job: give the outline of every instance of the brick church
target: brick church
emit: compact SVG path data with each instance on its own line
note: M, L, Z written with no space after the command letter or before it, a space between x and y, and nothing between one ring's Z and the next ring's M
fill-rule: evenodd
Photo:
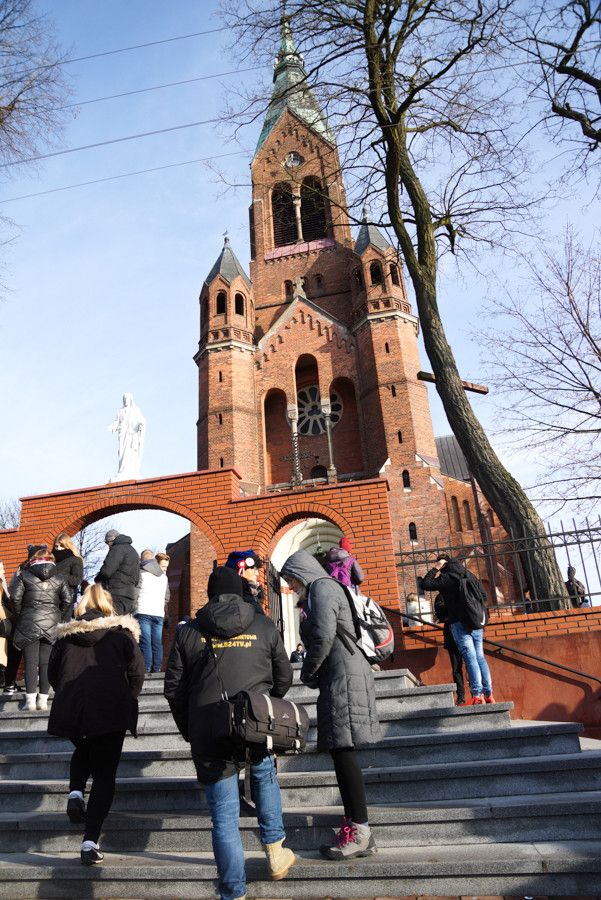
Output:
M370 222L366 211L356 235L351 230L336 139L307 83L302 61L286 23L275 67L273 93L251 165L252 201L249 212L250 242L250 274L246 273L226 236L222 251L204 281L200 295L200 342L195 358L199 375L198 469L236 468L242 474L245 492L254 493L291 489L308 490L319 484L379 477L387 479L394 543L398 547L452 543L453 531L472 532L485 515L493 525L494 517L471 480L453 438L435 440L425 382L419 380L418 317L412 313L399 256L382 232Z

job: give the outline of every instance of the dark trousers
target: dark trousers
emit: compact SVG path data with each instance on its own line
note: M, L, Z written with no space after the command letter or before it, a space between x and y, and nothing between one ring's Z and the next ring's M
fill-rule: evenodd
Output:
M7 640L7 663L5 673L5 686L12 686L16 684L17 673L22 657L22 651L16 648L12 642L13 641Z
M38 692L38 678L39 680L39 694L49 694L48 665L52 644L44 639L42 639L26 645L23 649L23 654L25 661L25 677L26 693L33 694Z
M86 823L84 840L98 841L104 821L110 810L114 798L116 775L122 751L125 735L123 731L94 736L71 739L75 746L70 765L70 791L79 790L84 795L88 778L92 776L92 785L86 811Z
M136 601L128 597L115 594L112 594L113 607L116 615L122 615L133 614L135 613Z
M368 818L363 775L357 759L356 753L353 748L344 748L330 751L333 760L336 777L343 803L346 818L357 824L363 824L367 822Z
M449 657L451 665L453 681L454 681L457 689L457 702L462 703L465 699L465 690L463 672L463 658L461 653L451 634L446 640L446 647Z

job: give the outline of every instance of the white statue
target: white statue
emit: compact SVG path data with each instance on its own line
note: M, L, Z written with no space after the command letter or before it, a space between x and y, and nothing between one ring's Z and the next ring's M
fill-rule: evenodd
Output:
M123 405L119 411L115 420L108 428L112 432L118 432L118 454L119 466L117 475L110 479L110 482L137 479L139 475L144 444L146 423L139 407L135 404L131 393L124 393L123 398Z

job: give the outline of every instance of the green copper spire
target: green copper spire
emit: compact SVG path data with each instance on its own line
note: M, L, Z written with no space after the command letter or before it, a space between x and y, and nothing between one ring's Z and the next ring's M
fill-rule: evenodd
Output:
M274 87L271 99L255 153L260 149L276 124L286 107L329 143L335 144L335 139L319 106L307 84L307 77L302 58L296 49L288 17L284 16L281 23L281 36L280 47L274 70Z

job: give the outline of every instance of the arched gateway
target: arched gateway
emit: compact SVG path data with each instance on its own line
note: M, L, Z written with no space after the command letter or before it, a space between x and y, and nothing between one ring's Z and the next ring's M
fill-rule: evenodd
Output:
M26 554L26 544L49 542L62 530L72 533L108 515L139 509L160 509L186 518L191 522L190 551L190 603L192 612L205 602L204 588L214 558L223 563L231 549L252 547L261 555L268 556L275 536L287 523L313 517L330 521L349 536L364 568L370 594L385 606L398 610L398 590L395 571L387 481L379 478L355 482L248 496L244 495L240 474L234 469L220 469L118 483L23 498L20 528L0 531L0 555L9 577Z

